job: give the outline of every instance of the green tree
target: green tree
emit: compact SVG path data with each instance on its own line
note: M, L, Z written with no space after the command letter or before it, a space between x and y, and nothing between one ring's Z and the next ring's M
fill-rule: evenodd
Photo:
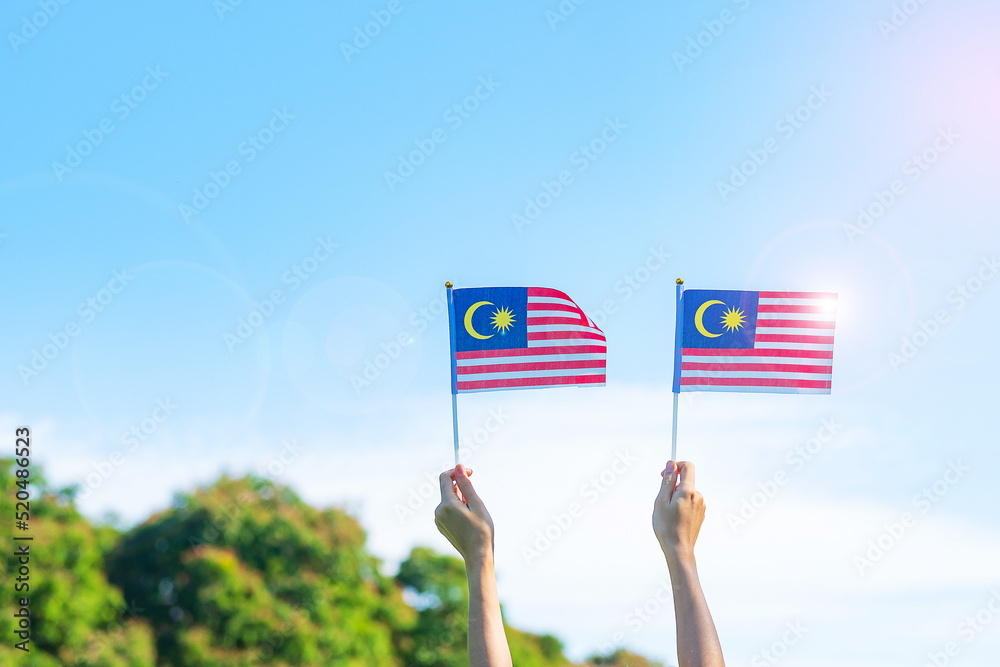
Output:
M420 611L415 626L402 639L398 647L407 664L416 667L463 667L468 665L467 632L468 589L464 563L461 559L440 555L425 546L412 549L408 558L400 565L397 580L414 593L414 599Z
M12 548L3 549L3 572L7 579L0 584L0 634L5 640L0 647L0 664L14 664L44 667L55 665L117 667L126 665L135 667L155 665L152 635L147 624L129 615L127 606L119 590L109 584L103 571L106 550L117 538L117 532L109 526L94 527L78 513L73 502L73 489L51 490L38 471L32 470L29 491L29 531L17 534L33 536L29 543L30 572L28 582L13 582L19 564ZM17 493L20 489L13 459L0 459L0 517L13 522ZM21 596L30 597L31 631L30 654L12 647L16 622L15 616ZM15 591L15 583L28 583L29 589L20 592Z
M642 656L628 651L624 649L619 649L609 655L601 656L593 656L587 660L584 667L663 667L663 663L653 662Z
M190 667L214 665L339 665L354 667L401 665L396 653L396 640L415 620L416 612L404 602L397 583L379 572L379 562L366 551L364 533L357 521L336 509L319 510L309 506L290 490L251 476L237 481L223 476L215 485L177 498L173 508L150 519L127 534L109 558L109 577L141 608L155 631L160 664Z

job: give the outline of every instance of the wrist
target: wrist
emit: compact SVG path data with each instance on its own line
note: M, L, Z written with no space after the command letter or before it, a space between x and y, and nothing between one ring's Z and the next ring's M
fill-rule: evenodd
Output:
M471 600L477 596L487 595L490 591L496 591L496 577L492 554L483 553L465 559L466 577Z
M469 573L482 571L493 568L494 560L492 549L486 548L481 548L473 551L464 557L467 572Z
M696 560L694 554L693 548L687 548L676 545L669 545L662 548L668 565L672 569L696 570Z

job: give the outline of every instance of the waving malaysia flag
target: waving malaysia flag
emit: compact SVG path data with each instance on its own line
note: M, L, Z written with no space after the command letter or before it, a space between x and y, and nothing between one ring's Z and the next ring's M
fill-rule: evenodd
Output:
M564 386L599 386L605 384L606 364L606 339L603 333L565 293L554 289L530 287L487 287L453 289L453 305L450 310L452 393Z

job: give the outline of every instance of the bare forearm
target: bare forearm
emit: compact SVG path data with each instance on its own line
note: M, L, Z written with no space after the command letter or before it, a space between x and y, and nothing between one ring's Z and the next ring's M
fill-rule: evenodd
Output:
M701 587L693 554L682 556L668 553L667 560L672 584L676 620L679 667L724 667L722 651L714 623Z
M492 556L488 556L465 563L469 586L469 607L468 650L470 667L511 667L512 663L503 625L495 579L495 574Z

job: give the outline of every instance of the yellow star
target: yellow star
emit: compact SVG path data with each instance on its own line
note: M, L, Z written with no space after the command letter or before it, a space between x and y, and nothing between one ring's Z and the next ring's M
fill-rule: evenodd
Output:
M492 320L493 328L504 334L513 326L515 319L514 314L504 306L496 310L493 314Z
M741 328L745 320L743 311L733 307L732 307L724 313L721 321L727 331L732 332Z

